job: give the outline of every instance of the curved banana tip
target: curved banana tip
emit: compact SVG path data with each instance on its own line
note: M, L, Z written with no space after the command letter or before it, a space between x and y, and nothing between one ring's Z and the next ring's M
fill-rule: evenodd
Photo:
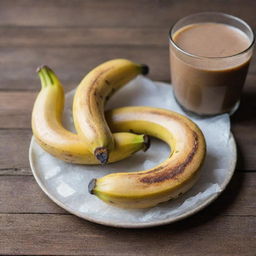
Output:
M93 191L96 185L96 181L97 181L95 178L91 180L88 185L88 191L90 194L94 194L94 192Z
M141 72L143 75L147 75L149 72L149 67L147 65L143 64L141 64Z
M105 147L99 147L95 149L94 153L95 157L99 160L101 164L106 164L108 161L108 157L109 157L107 148Z
M144 142L144 146L143 151L146 152L150 146L151 144L150 136L146 135L143 136Z
M46 65L42 65L38 67L37 66L36 72L38 73L43 69L51 69Z

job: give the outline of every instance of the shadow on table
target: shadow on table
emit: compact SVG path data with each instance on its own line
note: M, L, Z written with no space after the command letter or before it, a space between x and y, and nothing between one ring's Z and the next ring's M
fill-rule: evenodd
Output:
M256 122L256 91L247 91L242 94L241 102L239 108L234 114L231 118L231 122L235 124L243 124L252 123Z
M240 145L240 141L238 140L236 140L237 152L237 159L236 168L237 170L241 170L245 169L246 165L246 161L245 161L241 146ZM234 136L236 137L235 134Z
M234 114L231 118L231 129L235 137L238 149L237 169L241 170L251 168L248 164L248 160L244 159L244 155L246 155L248 150L253 147L253 141L251 135L255 134L256 116L256 90L252 90L250 91L244 92L241 100L241 104L238 110Z

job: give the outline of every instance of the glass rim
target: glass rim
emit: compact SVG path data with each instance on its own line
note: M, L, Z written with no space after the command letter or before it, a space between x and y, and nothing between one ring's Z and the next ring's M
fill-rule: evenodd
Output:
M243 20L235 16L228 14L220 12L199 12L184 17L176 21L171 27L169 31L169 40L170 42L177 50L190 57L202 59L224 59L229 58L236 57L245 53L249 51L253 46L255 42L255 36L253 31L249 25ZM193 54L186 51L179 47L174 41L172 37L172 33L175 25L179 22L188 18L192 18L190 17L201 15L199 14L218 15L223 16L228 18L233 19L243 24L249 31L252 35L252 40L249 46L244 50L238 53L232 55L216 57L210 57L198 55Z

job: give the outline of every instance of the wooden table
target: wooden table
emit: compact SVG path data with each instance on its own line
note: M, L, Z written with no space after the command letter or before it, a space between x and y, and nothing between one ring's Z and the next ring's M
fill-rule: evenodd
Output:
M237 141L239 157L236 172L225 192L212 204L204 210L189 218L174 224L154 228L133 230L112 228L94 224L71 215L50 201L37 185L31 173L28 160L28 150L31 136L30 119L33 102L41 84L34 70L41 64L47 64L55 70L63 82L66 91L75 87L83 76L92 68L103 61L118 57L123 57L151 65L151 79L169 81L168 44L168 28L179 18L192 13L202 11L223 11L240 17L256 28L256 0L190 0L186 1L164 0L83 0L0 0L0 140L0 255L180 255L218 255L247 256L256 255L256 84L256 60L252 62L239 111L232 118L232 130Z

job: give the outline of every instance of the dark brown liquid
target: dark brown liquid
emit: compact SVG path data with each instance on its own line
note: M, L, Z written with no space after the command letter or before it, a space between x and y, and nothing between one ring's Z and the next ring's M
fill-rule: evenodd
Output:
M226 57L241 53L249 47L250 41L248 37L241 31L231 26L215 23L200 23L187 26L180 29L173 35L173 40L179 48L190 54L209 58L191 57L182 53L171 46L171 72L172 82L174 86L175 96L182 106L189 110L198 114L202 114L211 115L230 111L239 99L246 76L249 64L250 57L247 53L235 57L223 58L215 58L218 57Z

